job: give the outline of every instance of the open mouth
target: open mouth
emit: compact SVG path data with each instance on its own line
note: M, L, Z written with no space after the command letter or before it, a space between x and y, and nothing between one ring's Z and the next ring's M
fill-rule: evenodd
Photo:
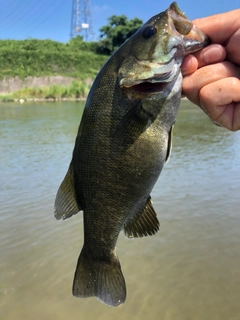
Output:
M158 93L162 91L166 88L169 83L165 82L154 83L148 82L147 81L139 84L133 85L132 88L136 93L143 94L154 94Z
M163 73L155 74L154 75L154 76L139 83L133 84L131 87L136 93L141 94L147 95L152 94L156 94L165 90L167 86L168 86L171 79L172 73L172 71Z

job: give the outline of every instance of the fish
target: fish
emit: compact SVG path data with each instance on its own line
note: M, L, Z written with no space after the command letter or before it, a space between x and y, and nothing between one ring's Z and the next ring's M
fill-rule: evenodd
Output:
M156 234L160 227L159 221L151 199L151 192L165 164L170 157L172 132L180 104L182 87L182 77L180 68L184 57L188 54L199 50L208 45L209 41L205 34L194 25L181 10L174 1L168 9L152 17L133 35L116 50L99 72L90 90L79 127L71 160L67 173L57 192L54 207L55 219L66 219L83 210L84 234L84 243L77 263L72 290L73 295L80 298L96 297L104 304L115 307L124 303L126 298L126 286L120 263L116 251L116 246L119 234L123 229L127 238L137 238Z

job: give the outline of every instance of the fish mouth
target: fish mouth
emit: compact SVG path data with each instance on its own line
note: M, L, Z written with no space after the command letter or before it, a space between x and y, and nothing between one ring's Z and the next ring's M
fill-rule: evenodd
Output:
M125 89L128 89L136 93L143 95L154 95L158 93L163 92L172 82L178 75L180 71L174 59L172 59L164 65L150 62L148 65L151 69L151 76L147 78L137 79L137 77L134 79L122 79L120 82L120 86Z
M138 84L132 86L131 88L137 93L143 95L147 95L156 94L163 91L167 88L168 84L168 83L161 82L159 83L153 83L146 81L147 82L142 82Z
M160 29L156 31L155 38L152 42L155 45L149 46L149 52L147 57L138 57L134 55L129 59L124 61L119 71L119 83L121 88L129 89L132 88L134 92L142 94L149 94L151 95L159 93L165 90L169 83L171 83L176 80L180 72L180 68L184 57L188 54L197 51L201 49L210 43L206 35L191 22L178 6L176 2L173 2L170 6L161 16L162 22L159 26L157 23L158 18L156 18L147 23L147 27L152 26ZM143 28L139 30L139 37L144 30L144 25Z
M166 91L169 86L178 76L180 72L180 70L174 59L171 59L164 67L165 72L161 72L163 68L160 63L157 67L155 63L153 69L155 73L151 77L143 79L136 79L127 83L123 83L125 84L120 87L130 90L134 93L141 96L152 96L160 93Z
M203 48L204 47L210 44L209 38L199 29L193 24L185 14L178 6L176 2L173 2L170 6L166 11L168 15L168 32L170 36L175 37L179 37L183 39L184 45L184 55L187 55L188 53L192 53Z
M134 92L145 95L151 95L156 94L165 90L166 90L169 84L172 80L172 79L176 77L175 73L172 71L168 72L167 72L160 74L155 74L152 78L140 81L138 82L140 83L133 84L131 87Z

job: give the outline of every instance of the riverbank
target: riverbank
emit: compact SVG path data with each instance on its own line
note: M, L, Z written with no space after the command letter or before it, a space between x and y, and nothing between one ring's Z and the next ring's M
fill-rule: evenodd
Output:
M84 80L82 80L71 77L62 76L58 75L59 76L37 77L27 77L23 79L18 77L10 78L4 77L0 82L0 101L5 102L14 101L22 103L25 101L50 101L85 100L87 96L91 86L93 82L93 78L87 78Z
M107 60L109 56L97 53L97 43L88 42L84 42L80 36L69 41L69 43L62 43L50 40L26 39L28 40L0 40L0 101L29 100L35 99L55 101L63 99L74 100L86 98L93 80Z
M22 98L18 99L8 98L1 98L0 96L0 103L18 102L18 103L22 104L26 102L61 102L74 101L72 102L79 101L86 101L86 97L76 98Z

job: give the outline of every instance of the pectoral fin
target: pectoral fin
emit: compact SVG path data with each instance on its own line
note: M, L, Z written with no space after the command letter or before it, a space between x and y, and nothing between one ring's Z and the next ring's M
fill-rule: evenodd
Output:
M78 205L76 199L74 181L74 177L72 163L70 165L67 173L58 190L54 206L54 214L57 220L58 219L67 219L81 210Z
M167 149L166 158L165 162L168 162L169 158L170 160L172 145L173 129L174 126L172 126L169 132L168 146Z
M136 103L136 104L123 118L120 122L116 129L113 137L115 144L120 145L132 144L148 127L154 120L153 115L148 112L143 108L141 100Z
M151 197L149 196L145 207L143 211L132 218L128 219L125 224L124 229L125 235L130 238L135 237L142 237L156 234L159 230L160 224L155 211L152 205Z

